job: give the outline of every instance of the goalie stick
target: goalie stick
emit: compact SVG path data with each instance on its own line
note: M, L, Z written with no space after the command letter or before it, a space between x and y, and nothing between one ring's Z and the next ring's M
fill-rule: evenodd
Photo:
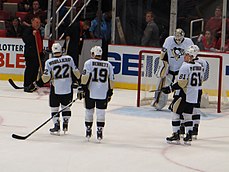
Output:
M9 82L12 87L16 89L24 89L24 87L22 85L21 87L16 85L14 81L12 79L8 79Z
M29 137L38 130L46 124L54 117L61 113L62 112L67 108L71 106L78 98L75 99L67 105L62 109L59 111L53 116L52 116L48 119L35 129L31 132L25 136L21 136L16 134L12 134L12 138L16 139L23 140L27 139Z
M149 90L149 92L160 92L162 90Z

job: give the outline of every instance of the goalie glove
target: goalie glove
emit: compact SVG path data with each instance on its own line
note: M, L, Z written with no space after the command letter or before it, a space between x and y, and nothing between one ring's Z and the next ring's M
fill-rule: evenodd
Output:
M169 86L161 88L161 91L166 94L168 94L172 92L173 92L173 90L171 86Z
M80 100L84 98L85 97L85 93L83 89L83 87L79 86L77 90L77 98Z
M111 98L113 94L113 89L109 89L107 93L107 101L110 102L111 100Z

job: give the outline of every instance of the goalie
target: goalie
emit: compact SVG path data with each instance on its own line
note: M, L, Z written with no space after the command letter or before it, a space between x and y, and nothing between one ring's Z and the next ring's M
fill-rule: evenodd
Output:
M185 49L187 49L190 45L194 45L191 39L183 36L185 36L185 35L184 31L182 29L178 28L175 32L174 36L171 36L167 37L163 45L160 56L160 60L158 69L156 73L156 75L158 78L157 90L161 90L161 88L169 85L174 82L181 66L184 61L184 55ZM154 100L152 101L151 106L155 107L155 109L160 110L167 104L168 96L169 95L162 93L164 92L158 91L160 92L156 92L154 96ZM175 90L177 91L174 93L174 97L175 96L179 94L179 90Z

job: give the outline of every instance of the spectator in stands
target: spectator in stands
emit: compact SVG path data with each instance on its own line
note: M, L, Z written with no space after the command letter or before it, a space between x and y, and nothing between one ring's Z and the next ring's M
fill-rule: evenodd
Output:
M63 47L67 50L65 50L68 55L72 56L76 66L78 67L79 63L79 54L81 54L81 52L83 41L86 38L90 38L89 31L90 26L90 22L88 21L80 21L76 20L71 26L66 29L65 36L65 43Z
M146 14L145 19L147 23L147 25L144 31L144 33L141 40L141 45L144 46L152 46L157 47L161 46L159 44L159 29L157 25L154 21L154 16L152 11L147 11Z
M202 50L207 51L211 51L211 49L215 48L216 43L216 39L215 41L214 37L211 32L207 30L208 31L205 31L204 35L202 34L200 34L197 40L196 46L197 45L198 45L201 51Z
M30 27L31 25L31 19L35 17L39 17L41 21L41 26L43 26L44 28L45 24L46 15L40 8L39 2L38 0L34 0L32 4L32 8L29 12L25 17L23 22L23 26L25 26Z
M216 14L207 21L205 29L211 31L211 33L215 34L216 30L219 30L221 28L222 24L222 8L219 6L217 6L215 10L215 13L213 14Z
M23 0L19 3L18 4L18 11L21 12L29 12L31 9L31 5L30 0Z
M30 27L26 27L23 33L22 38L23 42L25 43L25 47L24 54L26 66L24 73L24 91L27 92L31 92L28 87L31 84L35 81L37 80L39 68L41 73L42 73L42 69L43 69L39 61L39 57L42 63L43 61L42 65L44 63L43 44L43 38L41 35L41 31L40 29L41 25L41 21L39 17L33 17L31 21L31 25Z
M79 48L79 52L81 55L81 52L83 44L83 40L87 38L90 38L89 27L90 29L90 21L86 20L84 21L80 21L80 35Z
M13 18L10 24L7 28L7 31L6 36L9 37L21 37L22 35L22 31L23 31L21 23L19 19L15 17L16 18Z
M101 11L97 11L97 17L93 20L91 22L91 26L89 30L91 38L95 38L102 39L102 48L103 52L102 57L103 60L107 60L108 48L108 44L110 43L111 39L111 11L106 12L102 14L102 12ZM100 24L100 28L99 26Z

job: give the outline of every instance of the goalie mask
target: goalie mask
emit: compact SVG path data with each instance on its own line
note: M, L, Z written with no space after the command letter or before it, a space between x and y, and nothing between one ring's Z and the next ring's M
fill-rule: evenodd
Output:
M175 41L178 45L181 44L184 38L185 34L183 30L179 28L177 30L176 28L175 35Z
M58 56L62 54L62 48L60 44L58 43L54 43L52 46L52 54L53 52L54 56Z

